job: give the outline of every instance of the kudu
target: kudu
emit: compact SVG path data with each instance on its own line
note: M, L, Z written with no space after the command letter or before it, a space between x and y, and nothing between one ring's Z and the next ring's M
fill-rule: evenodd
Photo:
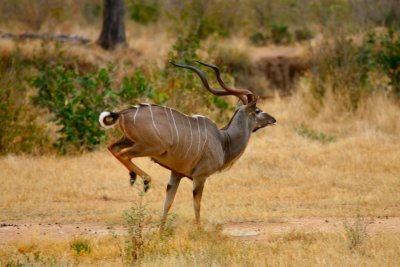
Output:
M206 180L210 175L231 165L241 156L247 145L252 132L269 125L275 124L276 120L270 115L262 111L256 106L258 98L251 91L243 89L234 89L229 87L222 81L219 68L214 65L198 62L203 65L212 68L215 72L217 80L223 89L214 89L210 87L204 72L192 66L179 64L171 62L174 66L188 69L194 71L200 78L206 89L215 95L220 96L232 95L238 97L242 103L237 109L227 126L219 130L215 123L203 116L189 116L168 107L149 104L140 104L118 112L102 112L99 119L102 126L111 127L118 122L124 136L108 147L112 154L130 170L130 181L133 186L137 174L143 178L145 192L149 187L151 179L149 175L130 161L134 157L149 157L157 163L171 171L170 179L166 189L166 196L160 230L163 230L167 214L174 200L181 178L186 177L193 181L193 194L195 218L198 225L200 225L200 207L203 188Z

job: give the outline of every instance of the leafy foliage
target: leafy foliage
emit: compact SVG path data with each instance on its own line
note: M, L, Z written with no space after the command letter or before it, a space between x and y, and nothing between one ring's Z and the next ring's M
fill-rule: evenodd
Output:
M157 21L160 15L161 4L159 0L146 1L144 0L129 0L131 1L127 1L127 8L129 12L130 16L131 19L139 23L144 24L149 24Z
M105 139L106 135L104 131L99 127L98 118L100 112L114 107L125 100L131 101L140 97L150 94L151 88L146 82L142 74L138 71L131 77L125 77L119 91L112 89L112 80L110 76L111 69L101 69L97 72L90 72L82 74L78 71L74 69L70 69L60 64L54 66L46 64L43 64L39 67L40 75L34 79L32 84L38 89L38 94L33 99L35 104L41 107L47 108L53 115L53 120L60 127L58 131L59 135L54 145L59 152L63 154L73 149L79 151L92 150Z
M189 0L185 1L169 1L165 6L167 15L166 17L173 22L173 28L177 33L186 35L190 33L194 35L201 40L208 38L210 36L216 36L225 37L229 36L237 31L243 19L243 9L244 4L238 1L234 4L229 0L212 1L196 0Z
M197 75L191 71L184 69L179 69L173 66L168 62L163 72L165 79L163 82L162 87L159 91L163 91L170 96L169 103L173 106L186 113L190 113L196 110L199 111L203 108L210 113L214 113L214 118L221 122L227 122L227 115L225 111L232 107L224 98L215 96L206 90ZM194 33L190 33L186 36L179 36L176 43L173 47L169 54L169 60L181 63L197 66L210 74L209 77L214 77L214 73L209 69L200 67L201 66L194 61L200 59L197 53L200 46L200 41Z
M28 75L29 69L27 60L22 59L18 54L14 54L0 59L0 119L1 123L0 132L0 154L13 153L24 153L28 152L35 153L39 153L47 148L49 141L45 128L43 124L37 120L40 111L31 106L28 96L29 92L27 86L25 77Z
M356 109L361 98L366 95L380 91L400 96L400 39L399 32L390 31L387 33L382 33L378 34L371 32L361 45L356 45L353 40L342 36L336 39L333 44L326 44L323 49L314 54L312 65L313 74L311 77L311 93L322 102L329 87L335 95L341 97L348 96L348 106L352 109Z
M378 46L374 55L373 56L379 68L389 77L390 81L393 91L396 95L400 97L400 32L395 33L391 30L388 34L383 36L376 41L373 39L370 41L374 44L377 44Z
M302 41L312 39L313 35L310 29L304 26L304 27L292 31L287 24L283 23L272 23L265 27L260 27L262 28L257 30L252 34L250 36L250 40L253 44L258 46L262 46L266 45L270 43L277 44L289 44L294 40L298 41Z

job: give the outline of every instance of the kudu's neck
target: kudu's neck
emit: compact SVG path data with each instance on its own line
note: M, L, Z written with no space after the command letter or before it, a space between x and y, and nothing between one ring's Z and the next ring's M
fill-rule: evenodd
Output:
M236 112L229 123L225 128L221 129L224 152L224 166L229 165L241 155L244 151L248 143L252 130L251 124L246 114L244 108Z

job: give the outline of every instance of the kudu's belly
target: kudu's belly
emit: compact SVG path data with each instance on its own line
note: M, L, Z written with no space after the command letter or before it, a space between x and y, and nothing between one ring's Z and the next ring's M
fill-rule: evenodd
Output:
M191 177L192 171L195 165L195 159L192 159L188 160L187 158L183 158L179 155L175 154L176 153L166 151L166 152L158 156L154 156L150 158L153 160L153 161L170 170L183 175L187 177Z

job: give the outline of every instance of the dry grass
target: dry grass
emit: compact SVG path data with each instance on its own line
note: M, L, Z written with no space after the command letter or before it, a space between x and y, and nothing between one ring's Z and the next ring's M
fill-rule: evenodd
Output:
M339 113L340 107L328 103L318 114L303 103L307 100L300 91L295 97L262 103L262 107L277 118L278 126L265 129L255 134L242 158L228 171L213 175L206 184L203 201L202 214L207 230L220 223L250 221L277 221L289 218L315 217L400 216L400 178L400 134L399 107L384 96L377 96L363 102L358 113ZM0 159L0 177L2 192L0 196L0 221L8 223L37 222L71 222L122 223L122 212L138 199L137 190L128 186L128 172L104 149L97 152L75 157L44 156L40 157L8 155ZM330 265L337 266L358 266L395 265L399 255L400 234L377 233L363 242L356 251L349 250L344 231L332 234L315 233L311 234L299 233L279 234L262 244L246 243L225 237L216 230L198 233L191 228L193 219L191 181L185 179L181 184L172 211L178 215L174 234L164 241L153 237L145 251L143 262L146 266L157 266L162 263L168 266L192 265L235 266L251 265L256 266L312 266ZM119 265L127 262L120 255L116 241L108 237L89 240L93 247L91 254L75 256L66 241L36 240L4 245L0 249L0 258L4 264L12 258L22 261L34 256L38 250L41 256L35 262L56 260L57 264ZM160 215L169 172L147 159L137 159L137 163L153 176L153 186L144 199L151 211ZM337 141L325 144L298 135L294 129L303 123L314 130L335 136Z
M371 236L355 250L350 250L347 245L347 241L344 235L340 233L318 233L308 234L294 231L284 234L275 235L268 242L260 243L246 243L223 236L218 231L198 232L186 226L180 226L180 231L173 236L166 239L162 239L153 236L145 248L145 253L141 261L142 266L277 266L396 266L400 255L398 248L400 240L400 234L382 234ZM0 250L0 262L14 266L28 265L39 266L69 265L100 266L120 266L129 265L129 262L121 252L123 245L123 240L110 237L98 237L87 241L91 249L90 253L77 254L70 246L70 242L40 239L34 239L23 242L16 242L3 245Z
M54 25L44 25L42 32L45 34L64 34L82 37L92 41L87 45L75 44L61 44L62 50L65 57L75 58L77 62L82 65L99 66L105 66L110 62L122 66L127 63L130 66L144 66L153 65L162 66L165 62L166 55L170 50L175 39L169 34L161 29L162 25L152 25L147 27L131 22L126 22L126 29L127 47L109 52L96 45L100 31L92 26L82 26L75 24L58 25L54 29ZM11 54L17 52L23 58L31 58L43 54L43 49L51 55L57 49L59 49L60 44L56 44L52 42L47 42L45 46L42 40L17 41L5 38L5 39L0 38L0 56L6 57ZM13 31L0 25L0 32L7 32L22 33L25 31L15 29Z

